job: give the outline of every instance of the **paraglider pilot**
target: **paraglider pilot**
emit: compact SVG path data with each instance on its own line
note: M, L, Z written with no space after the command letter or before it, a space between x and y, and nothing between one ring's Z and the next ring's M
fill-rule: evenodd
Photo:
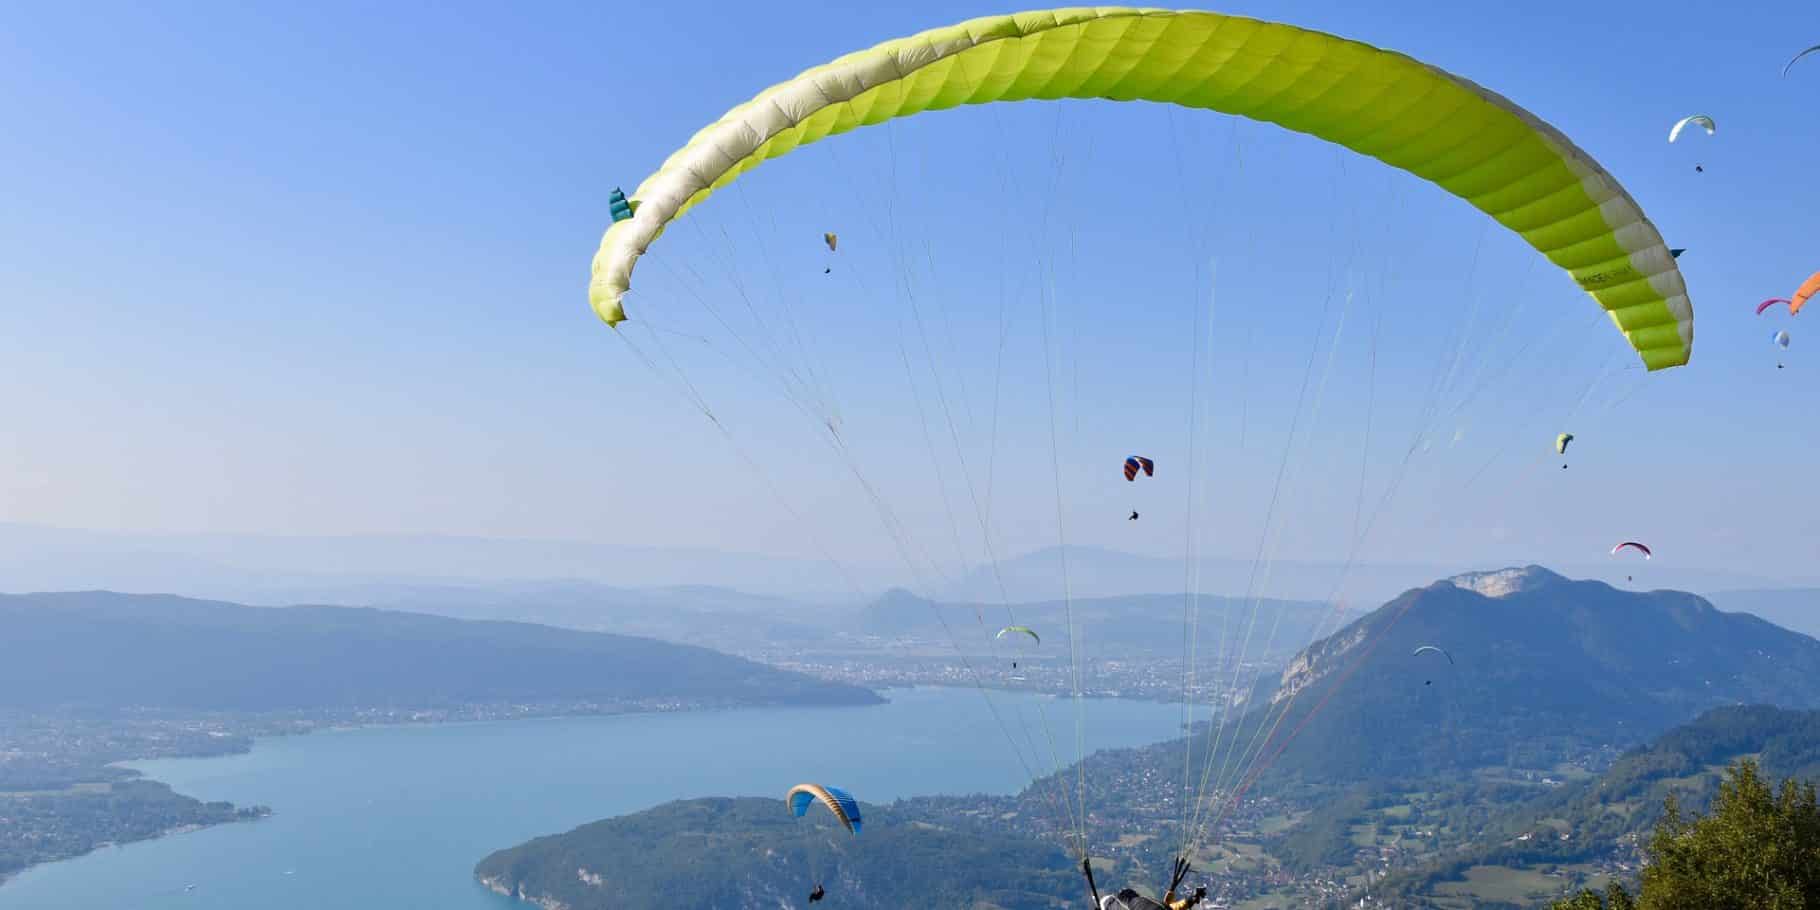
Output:
M1171 901L1166 904L1155 901L1142 895L1130 888L1123 889L1118 894L1104 897L1101 901L1100 910L1186 910L1199 904L1205 897L1206 891L1205 887L1198 887L1191 896Z
M836 821L850 833L857 836L861 830L862 822L859 803L846 792L836 788L813 784L800 784L791 788L786 795L786 803L791 813L798 818L802 818L812 804L821 804L833 815ZM809 895L809 903L819 902L826 895L822 883L816 882Z
M1150 899L1129 888L1123 889L1116 894L1103 897L1099 895L1092 871L1090 858L1084 858L1081 865L1096 910L1190 910L1206 898L1206 887L1197 887L1191 895L1178 899L1173 895L1190 869L1189 861L1177 857L1170 887L1161 902Z

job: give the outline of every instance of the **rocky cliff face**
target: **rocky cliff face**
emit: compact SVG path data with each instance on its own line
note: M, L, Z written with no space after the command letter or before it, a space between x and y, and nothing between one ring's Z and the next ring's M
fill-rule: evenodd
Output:
M1344 665L1346 656L1365 642L1369 629L1364 623L1356 623L1332 636L1303 650L1283 670L1276 688L1270 695L1269 704L1273 706L1296 697L1303 691L1316 684Z
M1532 591L1566 582L1566 578L1539 566L1532 565L1524 567L1461 574L1445 580L1456 587L1471 591L1489 598L1501 598L1516 594Z

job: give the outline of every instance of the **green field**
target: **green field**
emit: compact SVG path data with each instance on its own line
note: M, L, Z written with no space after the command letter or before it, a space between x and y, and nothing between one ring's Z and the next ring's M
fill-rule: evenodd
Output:
M1566 889L1568 880L1531 871L1498 866L1475 866L1468 869L1465 882L1446 882L1435 887L1436 897L1462 899L1468 901L1502 901L1514 903L1534 902L1554 897Z

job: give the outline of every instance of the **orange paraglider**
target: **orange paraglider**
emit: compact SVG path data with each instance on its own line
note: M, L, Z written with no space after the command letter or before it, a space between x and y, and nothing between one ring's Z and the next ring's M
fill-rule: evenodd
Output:
M1789 310L1791 314L1796 314L1808 300L1820 292L1820 272L1816 272L1807 279L1790 299Z

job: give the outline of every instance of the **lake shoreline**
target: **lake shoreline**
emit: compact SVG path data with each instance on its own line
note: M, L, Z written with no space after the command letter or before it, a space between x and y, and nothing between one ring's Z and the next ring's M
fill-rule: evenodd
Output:
M357 888L368 906L433 905L446 910L503 910L506 899L474 883L474 861L504 845L707 793L778 798L790 784L826 776L869 800L972 792L1015 793L1028 785L981 696L957 686L884 688L880 703L864 711L824 711L822 706L735 710L515 718L541 722L504 724L491 719L314 725L308 733L334 729L336 737L297 736L294 727L256 738L257 748L207 758L128 762L129 769L202 799L272 804L277 810L267 824L231 831L199 830L194 838L165 835L34 866L0 890L0 904L19 910L185 910L184 884L200 881L216 907L260 905L268 910L314 910ZM1088 751L1145 744L1175 736L1179 706L1100 700L1087 702ZM988 692L1009 724L1020 710L1033 723L1050 699L1037 693ZM855 750L830 763L816 732L831 730L851 738ZM736 759L702 760L734 742L740 743Z
M17 869L0 873L0 889L10 882L32 870L77 860L111 848L119 848L214 828L258 821L271 817L275 812L268 807L259 806L254 814L239 815L243 810L235 806L236 817L209 822L185 822L145 835L95 843L83 850L27 864Z
M136 780L165 784L136 765L174 759L195 760L250 754L259 743L319 733L344 733L383 729L448 727L513 722L558 721L600 717L643 717L680 714L726 713L760 709L840 709L873 707L890 702L889 693L936 689L960 692L984 689L995 697L1033 697L1049 700L1066 700L1072 695L963 684L911 683L882 685L869 688L879 699L869 704L706 704L663 706L621 706L569 711L570 703L547 704L548 713L535 709L510 716L451 716L447 713L488 706L478 705L452 709L413 710L409 716L394 716L381 719L312 723L290 714L253 716L247 726L230 732L244 740L223 748L172 752L154 756L137 756L108 762L106 766L129 771ZM254 819L237 818L205 823L184 823L150 835L96 844L89 849L35 862L0 875L0 889L26 871L87 856L106 847L145 842L270 816L274 811L269 809ZM1125 698L1113 700L1155 703L1146 699ZM176 795L201 800L172 790Z
M174 716L173 722L191 722L202 719L221 723L234 742L227 745L213 744L210 748L174 749L161 754L133 756L106 762L102 767L122 769L132 775L125 781L82 781L71 785L69 792L82 785L107 784L110 791L117 782L138 781L170 786L147 773L137 764L175 759L194 760L249 755L260 742L323 733L341 733L390 728L435 727L541 720L554 721L596 717L642 717L659 715L724 712L785 707L824 708L872 707L889 701L875 690L868 690L877 699L868 703L783 705L761 701L746 703L685 703L602 705L595 703L553 702L540 705L513 705L513 716L471 716L502 705L480 703L452 708L408 710L405 715L350 721L317 722L287 713L250 715L241 724L215 715ZM0 874L0 889L30 870L87 856L107 847L139 843L271 816L271 808L255 807L264 811L250 818L229 818L208 822L186 822L146 835L99 842L85 849L31 862ZM171 789L173 795L200 803L205 801ZM0 801L19 794L15 792L0 792ZM381 709L354 709L356 713L375 712ZM240 806L228 803L232 811L243 811Z

